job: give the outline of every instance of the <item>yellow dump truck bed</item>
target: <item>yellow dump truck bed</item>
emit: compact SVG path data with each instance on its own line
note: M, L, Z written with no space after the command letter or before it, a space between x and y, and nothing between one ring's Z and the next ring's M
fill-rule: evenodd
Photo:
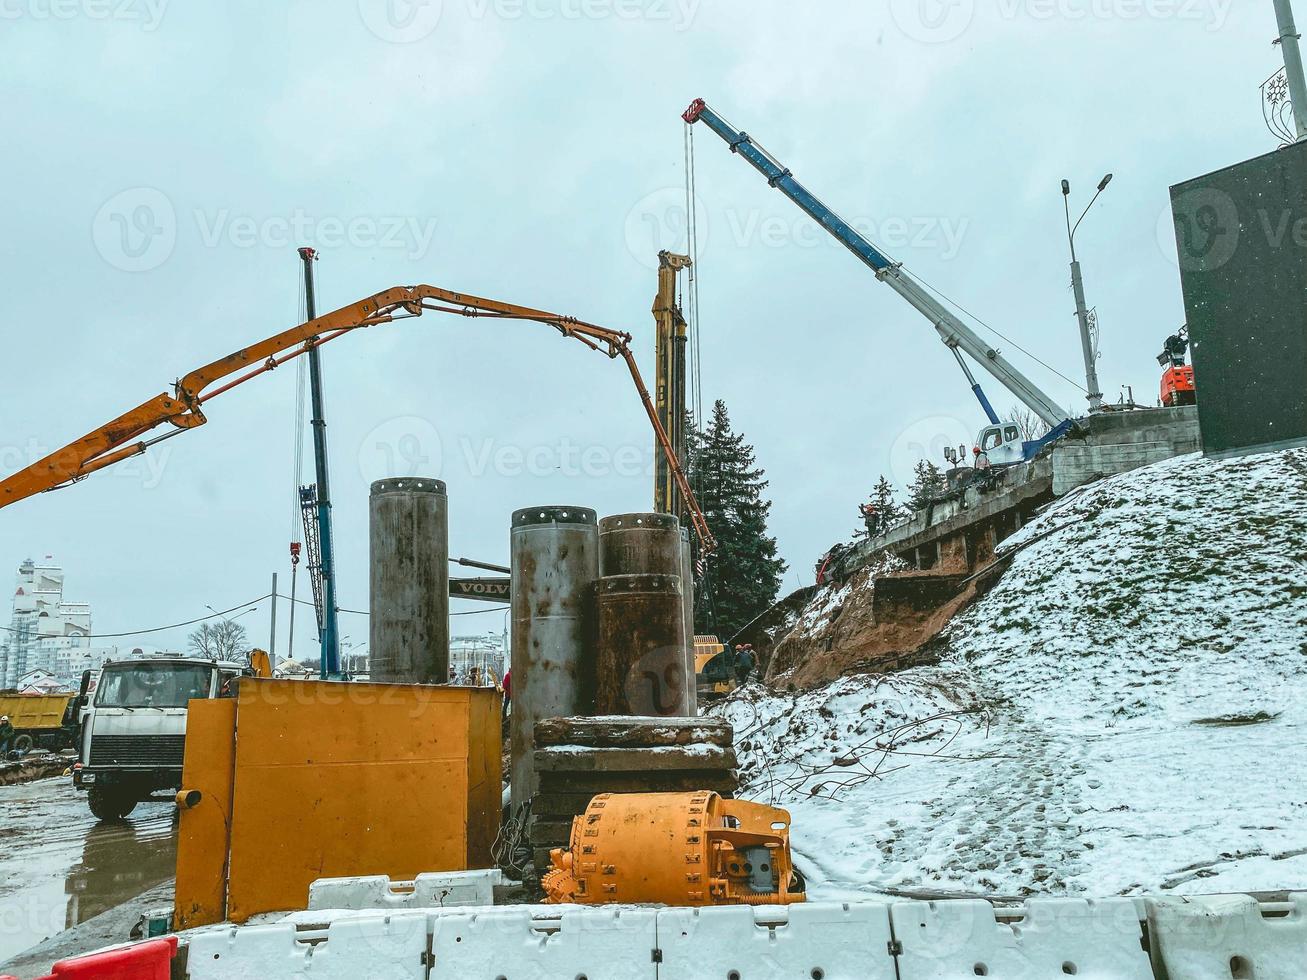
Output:
M72 694L36 695L0 694L0 716L7 715L14 728L19 732L29 731L56 730L60 728L68 704L76 695Z

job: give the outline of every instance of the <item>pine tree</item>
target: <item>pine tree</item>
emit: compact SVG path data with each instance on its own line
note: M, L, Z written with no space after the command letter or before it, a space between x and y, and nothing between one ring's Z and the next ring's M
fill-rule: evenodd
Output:
M880 517L880 526L882 531L891 527L902 517L902 508L896 499L896 494L893 486L883 474L874 486L869 501L874 504ZM863 532L866 528L859 526L856 531Z
M777 556L777 541L766 532L771 503L762 496L768 485L764 471L758 467L754 449L744 441L743 435L733 432L725 403L719 399L714 405L706 431L691 425L687 442L690 479L709 526L718 543L718 551L710 561L699 618L706 623L715 620L715 630L724 638L730 637L774 602L787 564Z
M948 486L941 470L931 461L921 459L916 466L914 472L914 480L908 491L909 496L908 507L915 511L924 510L933 499L943 493Z

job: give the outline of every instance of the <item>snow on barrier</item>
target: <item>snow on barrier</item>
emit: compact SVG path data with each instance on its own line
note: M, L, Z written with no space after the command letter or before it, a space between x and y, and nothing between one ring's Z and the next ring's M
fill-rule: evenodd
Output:
M1149 932L1156 953L1171 978L1216 977L1244 980L1298 980L1307 975L1307 895L1293 895L1287 902L1260 904L1251 896L1228 896L1186 899L1155 899L1147 901Z
M288 980L305 977L356 980L379 978L399 980L427 980L429 916L425 911L341 918L320 930L297 929L292 923L226 928L193 935L189 940L188 975L193 980Z
M1130 899L1095 901L1071 899L1033 899L1020 906L999 910L986 901L917 902L893 904L890 911L898 953L899 980L941 980L964 977L989 976L1021 980L1069 976L1124 980L1153 980L1154 974L1142 942L1143 934L1138 909ZM1198 974L1178 974L1187 978Z
M788 906L741 906L695 909L681 908L661 910L656 921L661 964L656 975L662 980L700 978L822 978L826 980L896 980L895 963L891 953L890 921L884 906L817 903Z
M372 876L320 879L310 884L308 910L354 910L375 909L398 910L494 905L494 887L503 883L502 873L497 869L459 872L420 874L413 881L393 882L388 876Z

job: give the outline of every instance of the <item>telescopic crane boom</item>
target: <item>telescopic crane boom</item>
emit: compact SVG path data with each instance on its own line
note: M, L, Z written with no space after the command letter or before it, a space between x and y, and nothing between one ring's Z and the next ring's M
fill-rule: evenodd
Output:
M630 346L631 335L558 314L469 295L429 285L395 287L306 322L189 373L174 384L174 392L161 394L0 482L0 509L39 493L63 487L115 463L142 454L153 445L207 422L203 408L218 396L317 347L358 329L415 317L431 311L474 317L538 322L626 364L662 452L670 466L704 553L714 552L716 544L642 378ZM165 423L174 428L159 435L146 436Z
M1069 416L1054 400L1028 379L932 295L897 263L888 257L799 183L791 173L755 143L747 133L736 130L702 100L697 99L682 116L688 124L703 122L767 179L770 186L778 189L816 221L933 324L943 342L953 350L964 352L991 374L1025 405L1054 430L1071 428Z

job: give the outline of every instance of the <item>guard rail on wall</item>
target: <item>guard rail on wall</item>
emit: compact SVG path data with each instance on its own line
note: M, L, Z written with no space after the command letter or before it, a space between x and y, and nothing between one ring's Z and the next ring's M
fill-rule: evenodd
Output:
M1110 900L1033 899L1020 906L1001 907L982 901L866 903L813 903L786 907L655 908L526 906L338 913L313 928L291 922L200 930L176 939L149 942L57 964L52 979L166 980L175 950L174 976L202 980L283 980L311 976L318 980L444 980L602 977L617 980L761 980L808 977L817 980L948 980L981 976L1025 980L1067 976L1124 980L1301 980L1307 969L1307 894L1277 903L1260 903L1250 896Z

